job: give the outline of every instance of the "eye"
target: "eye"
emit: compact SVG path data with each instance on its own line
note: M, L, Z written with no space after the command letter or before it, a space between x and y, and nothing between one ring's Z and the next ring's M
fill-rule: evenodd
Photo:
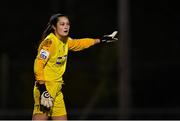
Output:
M69 21L68 23L67 21L66 25L70 25Z
M60 23L61 26L66 25L64 23Z

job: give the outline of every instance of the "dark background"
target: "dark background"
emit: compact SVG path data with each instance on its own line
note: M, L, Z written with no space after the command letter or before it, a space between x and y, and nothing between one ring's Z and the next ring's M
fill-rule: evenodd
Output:
M180 69L179 56L180 49L179 44L179 32L180 13L178 4L170 0L156 1L133 0L128 3L129 9L129 28L128 35L130 36L128 48L130 57L128 58L130 63L129 67L130 73L128 86L125 85L130 92L127 99L129 103L128 108L127 115L123 116L120 113L120 105L124 105L121 101L124 97L121 96L119 90L121 82L121 69L119 65L122 59L120 49L118 44L122 44L120 40L116 43L96 45L80 52L69 52L67 69L64 75L65 84L62 91L63 91L69 119L180 119L179 76ZM1 20L0 24L1 28L0 61L0 77L1 81L0 90L0 119L31 119L33 107L33 87L34 81L33 68L33 64L36 54L36 48L42 33L45 28L49 18L53 14L58 12L70 15L71 27L70 36L74 38L90 37L95 38L101 37L104 34L109 34L113 31L118 29L121 34L121 21L118 19L121 18L120 0L51 0L41 1L37 0L15 1L6 0L1 4L0 9Z

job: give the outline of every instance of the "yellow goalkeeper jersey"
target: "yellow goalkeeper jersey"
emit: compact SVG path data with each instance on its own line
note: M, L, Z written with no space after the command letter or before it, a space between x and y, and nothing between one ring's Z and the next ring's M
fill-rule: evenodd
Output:
M36 80L47 81L62 81L63 84L63 82L62 75L64 74L66 67L67 60L68 50L77 51L79 51L89 47L95 44L95 40L90 38L75 39L71 39L69 36L66 43L64 43L60 40L52 33L50 33L41 43L38 49L38 53L35 60L34 65L34 71Z

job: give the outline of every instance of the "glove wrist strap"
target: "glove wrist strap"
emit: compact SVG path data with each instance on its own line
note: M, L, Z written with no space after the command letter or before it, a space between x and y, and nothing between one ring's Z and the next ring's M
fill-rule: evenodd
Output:
M41 84L37 83L38 88L40 92L41 95L44 91L47 91L46 88L45 84Z

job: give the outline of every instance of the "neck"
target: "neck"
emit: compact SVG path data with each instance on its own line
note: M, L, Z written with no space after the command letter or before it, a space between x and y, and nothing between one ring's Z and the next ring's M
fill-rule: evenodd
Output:
M64 43L66 43L66 42L68 38L68 36L61 36L55 33L55 35L58 39Z
M64 43L66 43L68 38L67 36L63 37L59 36L58 38L60 38L58 39Z

